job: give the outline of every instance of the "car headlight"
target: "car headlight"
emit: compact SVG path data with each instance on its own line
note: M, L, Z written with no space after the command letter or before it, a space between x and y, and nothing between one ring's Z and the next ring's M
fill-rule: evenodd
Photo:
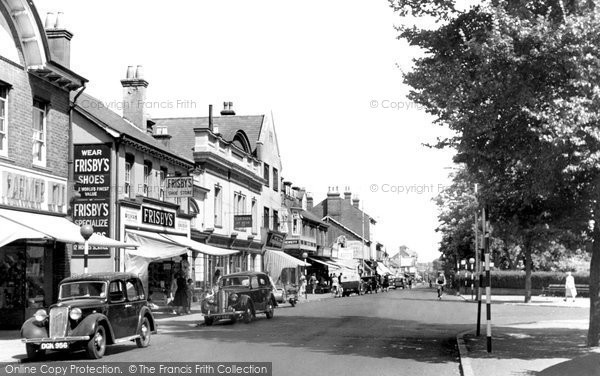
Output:
M47 319L48 316L46 311L42 309L36 311L34 315L36 321L41 322L42 322Z
M80 319L82 315L82 313L81 309L77 308L73 308L70 312L69 316L72 320L76 321Z
M231 293L230 299L232 302L236 302L238 299L238 295L234 293L232 295Z

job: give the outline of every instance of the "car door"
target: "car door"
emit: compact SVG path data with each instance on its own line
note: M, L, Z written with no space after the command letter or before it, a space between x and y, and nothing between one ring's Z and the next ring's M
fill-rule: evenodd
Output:
M121 280L110 281L109 288L109 299L108 312L107 316L116 338L122 338L128 336L130 323L129 318L128 311L131 306L126 298L124 282Z
M254 305L255 310L263 310L264 308L264 304L261 300L260 288L259 287L258 277L256 276L251 276L250 279L250 289L249 293Z
M272 289L269 281L267 276L265 275L259 275L258 278L259 291L258 293L261 304L263 310L266 309L268 300L270 298L271 292Z
M128 304L125 305L126 313L128 316L126 320L128 323L127 331L129 336L137 334L137 329L142 308L145 304L143 289L139 280L134 278L133 278L126 281L126 291Z

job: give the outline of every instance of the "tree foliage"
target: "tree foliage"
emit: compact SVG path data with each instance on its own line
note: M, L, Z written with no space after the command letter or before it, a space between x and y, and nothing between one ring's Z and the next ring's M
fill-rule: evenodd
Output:
M457 151L455 161L464 164L473 181L481 183L481 200L485 202L496 228L505 225L512 241L520 247L525 257L526 270L530 274L536 252L553 243L577 242L586 236L593 240L590 282L591 301L588 345L596 346L600 339L600 220L595 217L600 211L600 44L600 14L593 1L557 0L486 1L459 12L451 1L405 0L390 0L390 5L402 15L433 17L439 24L434 28L399 27L400 37L425 51L427 55L414 61L414 69L404 77L412 89L410 99L420 104L436 118L436 122L455 131L456 136L439 141L438 147L453 147Z

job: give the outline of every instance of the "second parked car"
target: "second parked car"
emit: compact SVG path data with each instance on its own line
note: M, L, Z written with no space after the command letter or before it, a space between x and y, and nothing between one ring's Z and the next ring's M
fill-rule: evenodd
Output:
M269 278L266 274L259 272L252 272L248 271L226 275L222 277L217 287L202 300L201 307L204 317L205 325L209 326L219 320L227 319L235 322L239 319L243 319L245 323L250 323L257 314L264 313L268 319L273 318L276 301Z

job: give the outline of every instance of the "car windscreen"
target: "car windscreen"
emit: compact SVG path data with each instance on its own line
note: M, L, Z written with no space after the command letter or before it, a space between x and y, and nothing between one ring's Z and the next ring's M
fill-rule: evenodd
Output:
M222 286L226 287L229 286L239 286L248 287L250 283L249 277L245 276L236 276L234 277L224 277L221 282Z
M106 298L106 282L86 281L80 281L76 282L65 283L60 286L59 300L73 299L86 298Z

